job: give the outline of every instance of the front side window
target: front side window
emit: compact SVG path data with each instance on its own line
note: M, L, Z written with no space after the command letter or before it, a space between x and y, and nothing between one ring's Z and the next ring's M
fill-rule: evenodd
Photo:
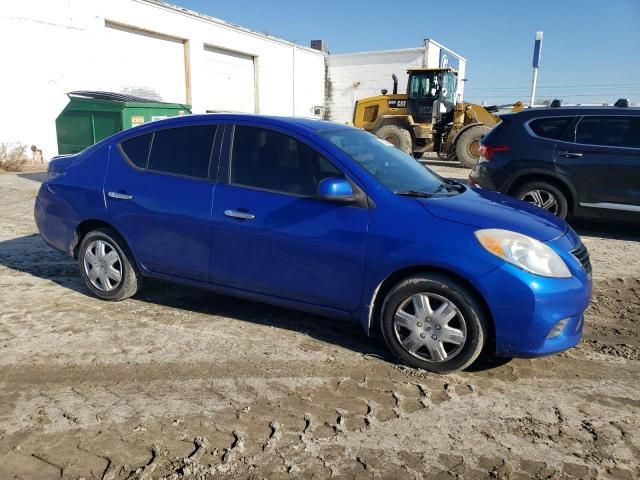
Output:
M204 179L208 178L209 166L216 129L216 125L199 125L156 131L153 138L148 164L148 168L155 171Z
M640 117L606 116L585 116L581 120L576 129L576 143L591 145L622 147L640 148Z
M344 178L343 173L317 152L305 144L289 136L273 131L257 127L237 126L235 130L232 152L231 175L231 183L256 188L304 196L315 196L318 184L322 179L332 177Z
M432 172L424 167L412 157L398 149L391 144L365 131L354 129L342 129L340 130L318 132L324 137L337 146L364 168L383 185L395 193L409 192L413 191L428 193L434 192L443 184Z
M529 126L535 135L544 138L558 140L566 139L565 135L567 132L575 117L554 117L550 118L544 118L533 120L529 123Z

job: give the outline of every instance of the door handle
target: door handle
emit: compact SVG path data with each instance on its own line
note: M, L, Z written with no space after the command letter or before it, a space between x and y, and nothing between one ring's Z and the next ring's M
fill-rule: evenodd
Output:
M133 198L133 196L129 194L111 191L107 193L108 197L115 199L122 200L129 200Z
M246 212L235 210L225 210L223 215L230 217L245 220L252 220L256 217L253 214Z
M579 158L583 156L583 154L582 153L578 153L566 151L560 151L559 150L558 155L567 158Z

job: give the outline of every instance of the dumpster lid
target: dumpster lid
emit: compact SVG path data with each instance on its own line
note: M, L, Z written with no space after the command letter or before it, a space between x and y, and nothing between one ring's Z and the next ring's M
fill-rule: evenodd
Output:
M157 103L164 103L157 100L131 95L119 93L100 91L73 91L66 94L70 97L80 97L104 100L108 100L126 102Z

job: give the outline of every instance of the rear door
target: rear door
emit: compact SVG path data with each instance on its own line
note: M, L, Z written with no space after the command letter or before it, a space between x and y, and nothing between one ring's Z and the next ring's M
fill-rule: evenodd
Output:
M345 311L356 311L360 302L365 262L365 251L370 209L361 206L341 204L314 199L319 180L329 177L345 177L344 173L323 155L300 138L283 131L257 125L236 125L231 137L230 163L223 168L216 190L213 212L213 244L212 282L259 293Z
M640 117L617 115L585 115L579 121L575 129L575 142L562 142L557 145L555 155L557 164L572 173L580 206L592 208L607 208L617 210L639 211L640 205Z
M112 150L104 189L108 212L115 227L124 235L136 258L146 269L156 273L203 281L208 281L209 275L211 230L210 219L214 187L213 176L209 174L216 159L214 148L217 125L196 125L160 130L125 141Z

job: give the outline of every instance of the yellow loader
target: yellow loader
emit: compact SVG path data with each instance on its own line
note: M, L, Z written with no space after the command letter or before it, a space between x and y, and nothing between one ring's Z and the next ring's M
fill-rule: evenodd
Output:
M450 68L410 69L406 94L397 94L398 77L393 75L393 93L389 94L384 88L381 95L358 100L355 105L353 123L355 127L364 129L391 143L400 149L419 158L425 152L437 152L440 158L446 160L458 160L465 166L471 168L476 164L479 156L479 139L501 120L497 117L498 106L486 107L466 102L456 102L455 96L458 72ZM524 105L520 102L510 105L513 112L521 111Z

